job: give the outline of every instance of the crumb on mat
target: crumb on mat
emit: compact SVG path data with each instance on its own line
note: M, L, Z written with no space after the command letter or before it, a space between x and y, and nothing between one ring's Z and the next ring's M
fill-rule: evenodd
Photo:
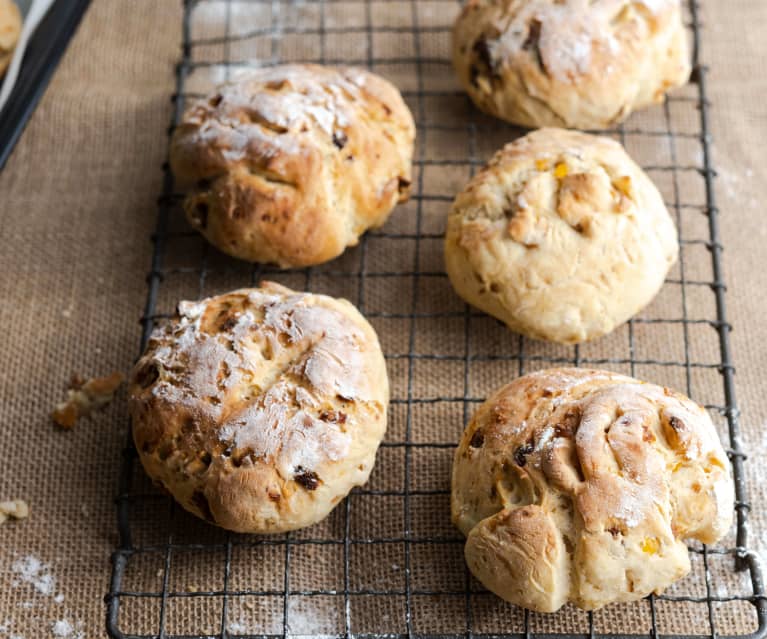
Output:
M0 502L0 524L4 523L9 518L17 519L18 520L27 518L29 515L29 506L24 500L18 499L17 499Z
M51 415L54 422L60 427L68 430L72 428L80 417L86 416L108 404L123 381L124 377L121 372L114 372L107 376L85 380L78 375L73 375L67 393L67 400L58 404Z

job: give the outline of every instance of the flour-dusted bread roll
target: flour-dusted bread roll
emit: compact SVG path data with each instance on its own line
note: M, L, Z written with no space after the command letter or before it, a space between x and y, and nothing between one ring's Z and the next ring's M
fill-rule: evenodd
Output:
M527 375L500 389L479 408L465 431L455 455L452 480L452 515L454 523L467 537L465 556L472 573L490 590L512 603L541 612L553 612L569 601L589 611L613 602L632 601L661 591L691 570L685 537L711 544L724 536L732 521L734 492L728 462L715 429L705 409L677 392L610 372L578 369L550 369Z
M385 363L375 332L350 302L324 296L294 292L276 284L266 283L260 288L239 290L195 303L181 302L178 317L155 331L133 372L129 389L134 441L147 474L165 487L185 509L219 526L238 532L273 533L309 526L325 517L355 486L365 483L373 466L377 449L385 431L388 389Z
M604 129L621 121L633 110L663 100L666 91L687 82L690 72L689 54L679 0L469 0L455 23L453 34L453 61L461 82L479 108L502 119L527 127L556 126L586 129Z
M361 69L324 67L316 65L289 65L256 70L218 88L211 96L190 106L173 135L170 162L176 177L195 186L184 204L189 222L220 250L244 260L277 264L285 268L318 264L337 257L365 231L382 225L395 205L409 198L415 129L412 117L396 87L380 77Z
M18 7L13 0L0 0L0 77L2 77L11 61L13 53L21 31L22 25L22 19Z
M604 335L639 311L655 297L678 253L677 232L656 187L615 140L559 129L541 129L503 147L456 198L448 219L445 248L446 268L455 289L468 302L506 323L511 329L531 337L563 343L577 343Z

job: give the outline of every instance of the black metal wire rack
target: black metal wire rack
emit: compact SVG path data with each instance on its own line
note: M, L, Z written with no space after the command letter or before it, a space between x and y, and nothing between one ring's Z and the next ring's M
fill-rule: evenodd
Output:
M686 9L693 45L694 81L659 106L634 115L626 125L607 133L621 140L659 185L680 231L680 262L654 303L624 327L594 344L566 348L527 340L463 304L450 290L441 262L441 240L446 211L455 192L494 149L521 132L477 113L456 86L447 56L450 26L459 6L455 0L184 0L182 57L178 65L171 132L186 104L241 67L299 61L363 65L391 79L401 88L419 126L412 202L397 209L384 229L366 234L359 245L329 264L293 273L234 261L211 248L185 225L171 171L165 166L142 331L142 349L153 327L171 314L176 302L222 292L270 278L292 287L346 297L355 302L380 332L392 383L389 429L369 484L353 492L326 521L307 530L271 537L232 535L197 521L152 487L142 473L131 443L126 446L117 501L119 539L106 606L108 634L117 638L266 637L308 636L355 637L710 637L767 635L767 603L757 557L747 549L747 502L726 308L711 150L705 68L701 56L701 5L691 0ZM449 525L448 492L451 453L471 411L492 389L529 370L563 364L601 366L679 388L707 406L726 441L736 483L736 524L731 535L715 547L691 544L692 574L659 596L589 614L567 607L555 615L540 615L515 608L489 594L467 573L462 558L463 539Z

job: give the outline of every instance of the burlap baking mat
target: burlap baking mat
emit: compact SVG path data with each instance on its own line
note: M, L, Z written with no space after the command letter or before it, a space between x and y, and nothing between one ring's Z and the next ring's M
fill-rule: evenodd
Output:
M317 3L205 2L192 13L191 36L209 41L192 49L192 62L281 58L343 60L366 64L368 57L397 59L373 68L399 85L418 119L432 125L419 131L418 197L396 210L383 232L329 265L314 269L308 282L312 289L362 302L388 353L393 402L387 441L366 491L351 498L348 521L343 506L319 526L293 535L288 554L283 540L229 536L177 511L136 471L132 492L146 495L130 507L134 545L159 551L138 553L129 560L121 590L161 593L169 534L179 547L171 554L166 590L192 595L167 600L166 633L214 633L220 630L222 597L195 596L195 591L220 590L266 592L229 597L228 625L232 633L283 633L286 565L292 592L287 611L291 633L313 635L342 633L347 620L343 595L345 584L344 557L348 553L350 592L348 609L353 633L405 633L407 611L413 633L464 633L468 611L474 633L521 632L525 616L470 582L472 594L466 598L461 546L446 514L451 450L442 446L413 448L408 460L402 442L453 443L463 427L464 403L441 398L480 398L519 372L519 362L492 359L492 355L518 355L521 342L492 320L468 314L442 274L440 235L449 198L471 173L467 159L482 161L513 131L473 112L464 97L443 95L457 88L445 59L449 24L458 5L443 1L365 2L327 2L323 17ZM31 519L0 527L0 637L103 636L110 553L117 545L113 498L127 425L124 397L66 434L53 429L47 417L73 371L88 375L128 369L137 352L148 267L174 90L174 66L181 56L181 3L176 0L96 0L0 180L0 300L0 318L7 331L0 354L0 498L21 497L31 503ZM764 46L757 26L767 20L765 3L742 0L703 6L705 58L712 62L710 91L727 273L729 307L745 448L758 460L747 463L752 500L753 546L763 552L764 471L758 458L767 448L760 364L766 359L764 229L757 219L765 174ZM636 364L635 375L686 390L703 403L724 406L716 330L704 321L686 326L689 358L685 359L683 324L640 322L579 350L583 360L629 359L631 347ZM684 259L643 319L715 318L714 295L703 283L712 281L703 179L697 170L651 170L682 230ZM693 85L679 92L669 105L634 115L626 126L625 144L642 165L700 167L700 126ZM251 282L253 268L217 254L196 237L179 235L168 242L157 312L170 312L178 299L216 293ZM660 632L710 634L709 612L713 611L719 634L754 631L753 607L744 602L690 603L658 601L654 611ZM731 556L693 554L693 573L668 594L701 598L751 594L749 582L732 571ZM648 632L653 611L645 603L612 607L593 615L596 632ZM123 597L119 625L128 634L158 633L160 598ZM588 616L571 608L552 616L530 615L531 632L588 630ZM526 371L573 355L573 350L525 341ZM203 91L227 74L223 66L203 64L190 70L186 91ZM286 33L274 39L269 32L276 25L324 25L326 36ZM298 289L307 285L306 274L284 274L275 278ZM228 46L218 40L228 28L244 36ZM352 540L388 539L386 543L343 543L347 524ZM174 208L170 230L189 230ZM411 327L417 358L410 369L408 355ZM630 364L613 361L606 367L631 373ZM203 256L209 269L201 286L198 269ZM406 523L415 542L407 550L403 538ZM364 262L366 280L337 274L358 272ZM400 495L407 480L412 493L407 501ZM422 277L411 277L416 257ZM408 412L407 395L420 399ZM413 20L424 30L413 39ZM664 133L670 128L678 134L672 143ZM197 543L211 544L204 550L185 547ZM230 551L231 573L223 570ZM421 68L408 60L419 54Z

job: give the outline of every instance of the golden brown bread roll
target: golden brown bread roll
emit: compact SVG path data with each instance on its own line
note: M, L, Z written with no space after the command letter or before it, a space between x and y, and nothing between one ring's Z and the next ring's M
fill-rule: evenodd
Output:
M386 427L388 385L385 364L375 332L350 302L319 295L297 293L271 282L257 289L244 289L197 302L181 302L177 318L154 331L145 353L134 369L129 390L134 439L141 461L149 476L164 486L185 509L213 523L237 532L274 533L304 527L323 519L353 487L366 482Z
M685 537L712 544L721 538L731 525L734 498L727 458L706 410L678 392L605 371L576 369L550 369L524 376L499 390L480 407L465 430L455 455L452 479L452 515L454 523L467 537L465 554L470 570L487 588L508 601L538 611L553 612L569 601L589 611L618 601L632 601L661 591L691 570Z
M412 117L397 89L385 80L363 69L326 67L307 64L258 69L218 88L211 96L192 105L184 115L172 139L170 162L176 177L196 185L184 204L189 222L220 250L244 260L274 263L284 268L314 265L333 259L358 242L359 235L384 223L394 206L409 199L415 129Z
M2 77L10 63L12 56L22 28L22 20L20 12L16 3L12 0L0 0L0 79Z
M615 125L636 109L663 100L666 91L687 82L690 72L689 54L679 0L470 0L456 21L453 32L453 61L461 82L478 107L495 116L526 127L556 126L585 129L603 129Z

